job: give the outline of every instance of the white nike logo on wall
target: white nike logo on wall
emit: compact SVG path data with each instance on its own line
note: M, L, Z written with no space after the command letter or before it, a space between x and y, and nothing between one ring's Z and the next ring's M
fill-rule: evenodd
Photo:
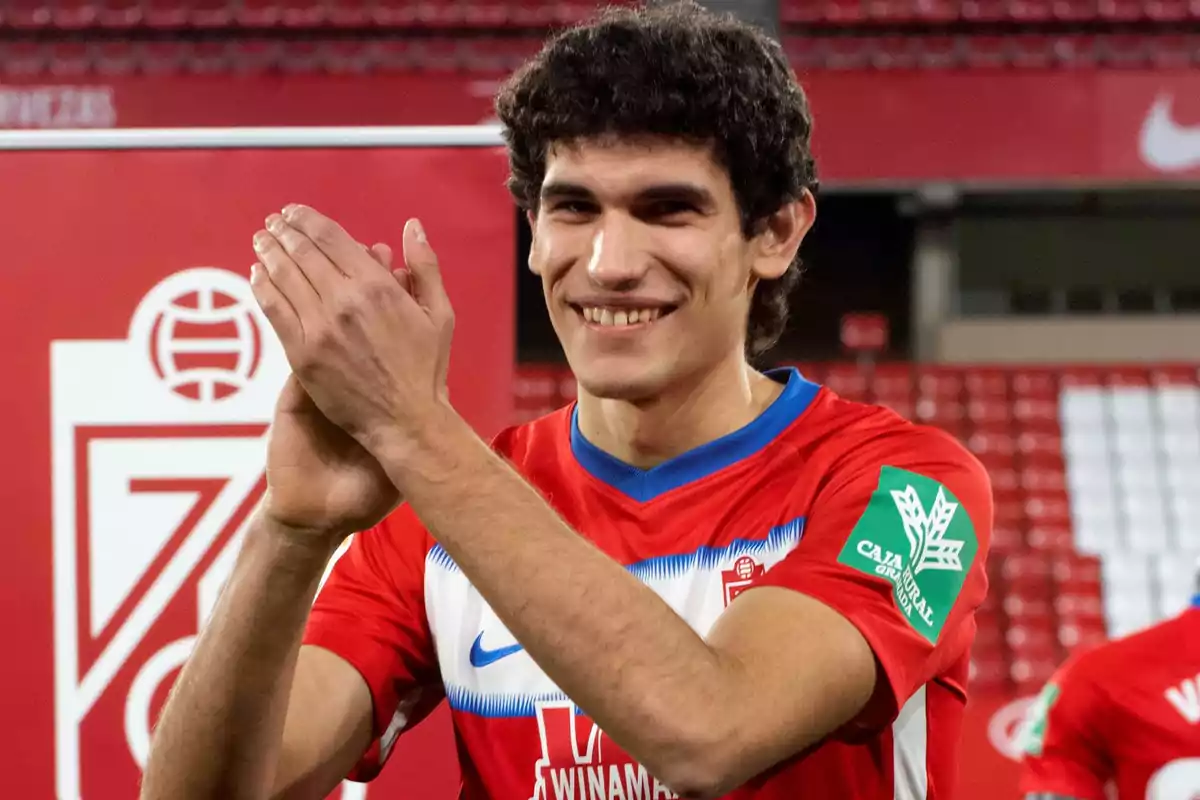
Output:
M1142 127L1140 138L1140 153L1146 164L1164 172L1182 171L1200 167L1200 126L1191 127L1178 124L1172 116L1172 97L1168 93L1158 96Z

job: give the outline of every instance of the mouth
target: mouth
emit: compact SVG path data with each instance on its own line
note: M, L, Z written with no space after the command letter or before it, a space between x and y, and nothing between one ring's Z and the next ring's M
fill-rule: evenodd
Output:
M572 308L579 315L589 327L622 330L647 327L669 315L676 309L670 305L635 308L570 304Z

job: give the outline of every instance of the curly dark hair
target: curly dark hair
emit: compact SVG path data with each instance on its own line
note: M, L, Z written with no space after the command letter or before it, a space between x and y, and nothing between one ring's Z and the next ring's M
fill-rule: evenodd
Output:
M647 9L609 8L596 21L563 31L549 40L543 50L509 79L497 95L496 110L504 129L510 164L509 190L522 208L536 212L548 154L552 145L605 136L632 137L651 135L708 145L729 175L746 237L753 236L780 207L817 188L816 165L809 146L813 124L807 98L795 79L780 45L759 29L726 15L716 15L687 0ZM747 329L747 355L757 357L776 344L787 324L789 295L799 281L801 266L799 257L779 280L760 283L752 300Z

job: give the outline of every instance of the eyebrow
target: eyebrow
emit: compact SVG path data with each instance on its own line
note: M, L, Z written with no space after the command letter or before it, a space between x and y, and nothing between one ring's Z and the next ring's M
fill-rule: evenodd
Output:
M713 209L716 205L716 200L710 191L703 187L692 183L681 182L656 184L643 188L637 192L635 202L642 203L668 200L685 202L703 209ZM595 194L585 186L567 181L554 181L543 185L539 196L543 202L572 199L580 199L595 200Z

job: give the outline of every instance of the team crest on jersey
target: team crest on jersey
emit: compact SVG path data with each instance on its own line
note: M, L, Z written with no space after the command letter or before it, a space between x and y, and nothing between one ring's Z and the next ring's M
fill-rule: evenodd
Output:
M725 605L727 606L741 593L752 586L766 571L765 566L759 563L753 558L747 555L742 555L736 559L731 569L721 571Z
M839 556L839 562L868 574L883 577L892 584L895 601L909 624L930 642L935 643L961 590L978 549L977 537L970 519L955 496L939 482L919 474L884 465L877 487Z

